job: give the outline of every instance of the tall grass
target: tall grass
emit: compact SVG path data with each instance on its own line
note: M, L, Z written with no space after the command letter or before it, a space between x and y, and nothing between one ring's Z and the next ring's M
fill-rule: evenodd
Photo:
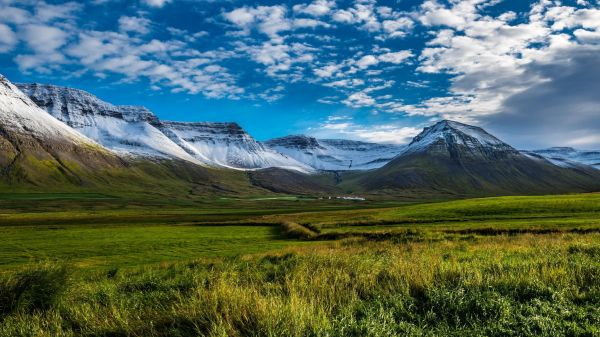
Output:
M40 265L9 276L0 281L0 316L7 315L16 312L28 313L43 312L55 307L61 296L66 290L68 286L69 274L69 268L65 265Z
M142 268L78 273L76 278L66 284L66 291L47 292L58 295L49 307L26 306L5 312L0 319L0 336L355 336L600 336L600 233L584 234L563 234L496 236L459 235L443 239L421 236L417 242L354 238L329 243L316 247L297 247L275 254L226 259L220 262L196 261ZM12 284L15 275L4 275L3 284Z

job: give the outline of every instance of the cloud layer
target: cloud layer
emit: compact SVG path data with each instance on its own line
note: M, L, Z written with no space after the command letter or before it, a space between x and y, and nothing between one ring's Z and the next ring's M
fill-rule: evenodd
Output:
M600 75L600 5L597 1L558 1L542 0L519 4L498 0L425 0L411 7L371 0L340 1L322 0L259 4L255 2L202 2L187 0L144 0L123 8L112 0L100 0L84 4L73 2L50 4L39 1L18 1L0 0L0 54L8 55L23 73L116 78L124 82L144 81L152 90L168 90L217 99L237 100L242 104L269 104L298 95L307 104L320 104L332 113L322 117L321 129L312 128L310 132L333 136L344 135L362 139L401 142L431 120L446 118L482 124L520 146L574 145L580 147L600 147L600 100L597 92ZM343 122L328 120L341 111L364 117ZM191 10L194 14L184 23L174 19ZM90 20L89 13L100 13Z

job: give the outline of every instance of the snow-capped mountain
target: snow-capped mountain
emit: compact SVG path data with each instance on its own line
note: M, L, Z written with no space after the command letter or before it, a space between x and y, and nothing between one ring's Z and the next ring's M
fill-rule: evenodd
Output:
M573 169L557 166L540 156L533 156L522 153L480 128L452 121L445 120L426 128L407 146L405 150L382 168L366 172L363 176L353 177L346 184L357 185L368 191L397 190L410 194L423 192L436 194L483 195L550 193L573 191L593 191L600 188L600 173L591 167L583 166Z
M106 172L115 169L124 169L124 163L113 153L79 132L52 116L42 109L14 85L5 78L0 75L0 169L3 173L0 177L0 185L7 184L19 188L23 186L34 186L46 188L73 186L82 187L106 183L105 177L98 172Z
M600 151L590 151L578 150L571 147L552 147L552 148L530 151L523 151L527 153L539 155L547 159L553 163L560 166L569 167L582 164L591 166L600 169Z
M92 140L77 132L41 109L26 95L3 76L0 74L0 125L9 131L46 140L59 140L62 142L70 142L78 144L93 145L97 145Z
M293 158L318 170L362 170L378 168L384 165L397 155L402 152L404 146L389 144L380 144L338 139L318 139L302 135L293 135L267 141L266 145L272 149L285 155Z
M91 94L81 90L50 85L36 84L19 84L20 89L32 98L34 102L53 116L106 147L122 154L149 157L176 158L203 165L240 169L254 169L272 167L288 168L305 172L312 171L311 167L283 155L265 147L254 139L235 123L211 123L161 122L150 110L140 106L117 106L103 101Z
M453 121L443 120L429 127L424 128L422 132L416 136L403 152L403 154L415 153L428 151L456 153L461 152L463 156L478 156L495 158L499 155L518 155L519 153L516 149L498 139L481 128Z
M157 117L144 107L130 106L116 106L101 100L85 91L51 85L33 84L19 84L18 87L30 97L39 106L53 116L106 147L123 154L128 154L142 156L154 156L176 158L197 163L201 163L181 148L162 132L157 127L160 123Z
M202 161L224 167L234 168L249 169L276 167L298 170L306 172L312 171L311 167L266 147L251 136L236 123L202 122L180 122L164 121L161 130L180 146L193 156Z

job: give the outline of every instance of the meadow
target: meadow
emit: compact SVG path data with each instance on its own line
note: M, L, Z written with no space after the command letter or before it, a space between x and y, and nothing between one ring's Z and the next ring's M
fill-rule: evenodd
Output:
M26 195L1 199L0 236L0 336L446 336L600 336L600 193L551 196L502 197L420 203L384 200L361 202L296 198L269 199L266 210L264 198L156 202L97 195L78 196Z

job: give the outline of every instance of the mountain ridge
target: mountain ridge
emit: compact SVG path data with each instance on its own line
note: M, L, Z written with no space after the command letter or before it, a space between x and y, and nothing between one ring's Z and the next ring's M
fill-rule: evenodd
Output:
M389 144L372 143L352 140L336 139L318 139L314 137L303 135L292 135L271 139L265 142L266 145L273 149L308 165L318 170L334 171L357 170L366 170L378 168L382 166L394 157L402 152L404 146Z
M45 85L20 85L28 96L2 76L0 83L0 136L2 180L17 184L22 180L33 186L47 186L46 179L58 186L66 181L69 186L137 186L142 190L156 186L172 190L186 190L190 193L243 193L261 191L292 194L354 193L404 195L487 195L583 192L600 190L600 171L586 165L558 165L543 155L519 151L479 127L448 120L444 120L426 128L406 146L337 139L322 139L301 135L295 135L273 139L263 143L256 140L237 123L160 121L149 109L137 106L115 106L81 90ZM572 149L560 148L552 151L572 153Z

